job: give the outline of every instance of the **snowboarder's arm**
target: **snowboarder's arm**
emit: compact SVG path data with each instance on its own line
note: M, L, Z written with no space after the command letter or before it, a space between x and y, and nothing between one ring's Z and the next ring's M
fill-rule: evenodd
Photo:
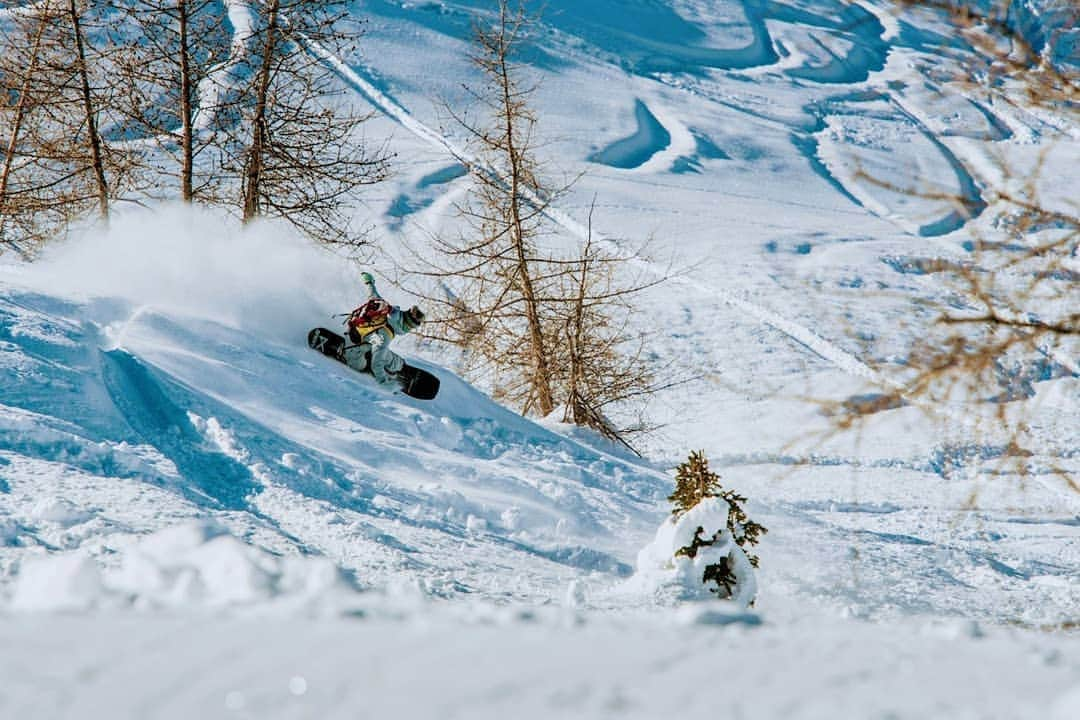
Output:
M387 322L396 337L408 334L412 329L410 325L405 322L405 313L395 305L387 318Z
M368 289L370 298L381 298L376 288L373 276L367 272L361 272L361 278Z

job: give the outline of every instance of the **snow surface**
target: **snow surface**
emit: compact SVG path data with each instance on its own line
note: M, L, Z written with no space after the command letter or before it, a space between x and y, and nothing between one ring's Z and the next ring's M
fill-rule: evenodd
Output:
M930 408L909 404L876 413L856 432L837 435L822 406L891 389L906 372L898 357L921 329L921 300L948 302L951 290L921 268L931 259L970 263L972 236L1003 238L1000 201L985 190L1000 180L1001 166L1054 168L1044 199L1074 214L1080 181L1080 124L1074 114L1027 107L1007 86L984 96L951 77L970 49L932 11L896 9L884 0L783 2L552 0L526 59L541 81L536 99L552 175L586 173L550 216L565 232L550 242L579 243L591 205L595 235L626 249L651 236L656 262L634 261L647 276L688 268L646 300L673 310L660 329L649 316L650 360L672 379L698 378L663 391L649 406L661 429L642 442L644 461L579 430L523 419L454 375L454 357L414 337L397 341L402 352L443 379L437 401L398 397L304 347L305 333L358 301L356 267L270 223L244 228L213 212L167 207L121 213L110 227L53 247L35 265L0 265L0 700L0 718L651 717L701 712L759 718L1080 718L1080 496L1066 481L1080 470L1080 346L1063 342L1025 400ZM458 229L452 206L467 188L468 140L441 108L463 102L462 84L477 81L463 56L471 23L489 3L363 0L352 7L368 30L355 55L339 59L311 46L379 116L365 131L397 152L394 178L371 189L358 213L380 248L369 259L395 303L410 304L410 278L391 263L430 232ZM678 541L669 517L670 467L703 448L727 486L749 497L748 514L765 526L755 604L677 601L659 590L677 569L651 551ZM1026 473L1019 474L992 420L998 411L1028 421ZM1069 15L1046 3L1024 3L1031 37L1070 37ZM236 53L244 50L246 4L227 2ZM958 193L961 203L912 198L901 187ZM1068 67L1068 43L1051 50Z

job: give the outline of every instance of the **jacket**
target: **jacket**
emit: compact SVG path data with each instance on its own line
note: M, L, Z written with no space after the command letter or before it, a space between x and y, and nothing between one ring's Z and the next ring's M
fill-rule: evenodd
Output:
M405 313L398 306L393 306L387 320L387 325L369 333L353 348L359 351L359 356L346 350L347 362L353 367L365 362L367 353L370 352L370 362L367 368L380 384L386 384L393 381L394 377L405 365L404 360L389 348L390 342L395 336L407 334L412 328L405 322ZM369 298L383 298L378 292L373 279L369 276L365 276L365 283L369 291Z

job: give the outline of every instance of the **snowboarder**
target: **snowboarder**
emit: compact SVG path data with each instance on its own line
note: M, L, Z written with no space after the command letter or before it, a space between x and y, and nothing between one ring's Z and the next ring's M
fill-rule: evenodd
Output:
M406 310L391 305L378 294L372 274L364 271L360 276L370 292L368 300L351 313L347 321L348 329L348 338L352 344L344 348L345 363L357 371L369 371L379 383L384 385L392 382L405 366L404 360L389 348L390 343L396 336L405 334L416 329L423 322L424 314L416 304Z

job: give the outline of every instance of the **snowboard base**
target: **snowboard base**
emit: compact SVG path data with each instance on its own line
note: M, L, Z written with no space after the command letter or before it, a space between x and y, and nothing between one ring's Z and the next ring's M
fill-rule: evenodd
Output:
M426 371L406 363L402 369L395 377L405 395L418 399L428 400L436 397L440 384L438 377ZM308 333L308 346L323 354L345 364L344 350L347 344L346 339L337 333L325 328L315 328ZM370 356L363 371L370 374Z

